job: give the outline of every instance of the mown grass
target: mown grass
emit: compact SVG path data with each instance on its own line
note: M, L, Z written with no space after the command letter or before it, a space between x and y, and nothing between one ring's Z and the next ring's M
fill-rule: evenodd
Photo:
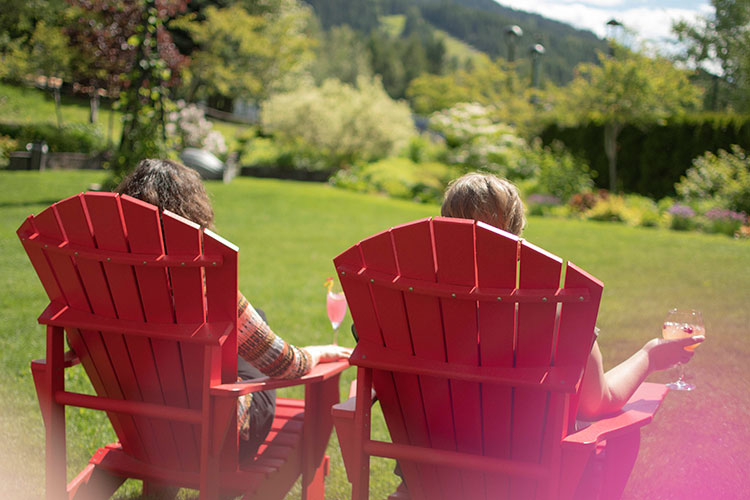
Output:
M57 119L53 95L50 91L29 87L17 86L0 83L0 121L7 123L27 124L34 123L46 123L57 125ZM63 124L74 123L84 124L89 123L90 108L88 99L84 97L63 95L61 101L61 111ZM111 139L115 145L119 143L122 126L122 112L111 110L111 103L102 98L97 123L103 134ZM236 138L238 133L248 127L243 125L215 120L211 120L213 127L223 135L230 151L236 150L237 146ZM110 130L110 113L113 113Z
M572 220L531 218L525 238L583 267L606 284L598 322L602 330L600 342L608 367L624 359L651 337L658 336L665 311L674 306L702 308L709 337L686 370L698 387L693 393L670 393L654 422L644 429L641 452L624 498L739 498L750 488L750 479L740 471L750 458L750 427L745 416L750 403L750 379L747 366L750 342L746 326L750 323L750 243L712 235L682 233ZM331 341L331 332L325 313L323 280L333 274L332 257L355 242L386 227L437 213L439 208L337 190L325 185L237 177L231 184L207 183L214 202L218 232L240 247L240 286L244 293L267 313L272 326L288 341L302 345ZM29 360L44 355L43 329L34 321L45 305L44 293L14 233L28 213L38 213L50 203L103 180L103 172L0 172L0 313L5 322L0 333L0 395L4 404L0 426L0 491L8 498L40 498L43 491L43 428L28 367ZM70 474L78 472L96 447L115 438L103 417L87 410L68 409L68 427ZM327 498L346 498L349 490L335 437L328 448L333 462L327 485ZM372 498L383 498L398 484L389 461L377 460L372 473ZM88 389L82 372L73 370L67 380L72 388ZM117 494L122 498L138 497L138 483L130 482ZM347 333L351 321L347 315L340 338L343 344L354 345ZM378 416L373 432L381 439L387 434ZM355 374L349 369L341 386L344 391ZM652 381L668 381L670 373L652 375Z

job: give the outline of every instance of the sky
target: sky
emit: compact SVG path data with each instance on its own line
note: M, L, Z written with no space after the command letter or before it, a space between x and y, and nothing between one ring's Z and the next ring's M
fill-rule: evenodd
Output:
M558 0L495 0L498 4L518 10L540 14L547 18L560 21L581 29L587 29L602 38L615 35L607 32L606 22L614 18L636 34L636 41L648 41L668 51L669 39L674 40L671 30L672 23L680 19L694 21L699 16L713 13L713 8L708 0Z

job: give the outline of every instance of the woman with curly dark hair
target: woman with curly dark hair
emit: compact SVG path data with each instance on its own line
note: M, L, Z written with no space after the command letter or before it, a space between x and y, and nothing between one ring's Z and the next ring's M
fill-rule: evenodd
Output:
M262 311L254 308L242 294L238 291L238 379L245 380L266 376L277 378L296 378L306 374L318 363L348 358L351 353L351 349L335 345L298 347L289 344L275 334L268 325ZM144 159L120 184L115 191L141 200L156 206L162 211L167 210L194 222L205 228L213 229L214 215L210 200L197 172L177 162L157 159ZM275 410L275 391L265 391L241 397L238 406L238 426L240 433L240 456L245 457L254 455L270 430Z

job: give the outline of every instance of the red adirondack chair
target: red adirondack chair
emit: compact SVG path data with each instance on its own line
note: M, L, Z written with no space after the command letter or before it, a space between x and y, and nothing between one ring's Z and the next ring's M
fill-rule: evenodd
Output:
M324 452L332 430L330 406L339 401L338 378L348 362L323 363L302 379L237 382L237 248L208 230L202 231L196 224L132 198L108 193L88 193L72 196L27 219L17 232L51 302L38 320L47 326L46 360L32 361L32 371L46 431L46 489L48 498L108 498L127 477L143 480L145 489L167 485L201 489L201 498L244 494L246 498L282 498L301 474L303 498L323 498L328 459ZM272 430L256 457L239 463L236 400L242 394L300 384L305 384L305 400L279 398ZM65 405L106 411L119 440L98 450L83 471L66 486ZM73 393L64 389L64 369L81 362L97 395ZM72 352L64 353L65 333Z
M360 339L350 362L358 367L355 396L333 408L334 420L354 498L368 498L369 456L397 458L408 492L401 489L390 498L437 499L568 499L574 496L586 498L617 498L621 493L639 449L639 429L651 420L667 390L663 385L644 383L622 412L575 433L576 395L595 336L594 329L603 285L569 261L564 268L564 283L561 288L562 260L527 242L483 223L435 217L395 227L360 242L333 259ZM380 403L393 443L370 439L370 413L372 387ZM586 468L603 470L583 476Z

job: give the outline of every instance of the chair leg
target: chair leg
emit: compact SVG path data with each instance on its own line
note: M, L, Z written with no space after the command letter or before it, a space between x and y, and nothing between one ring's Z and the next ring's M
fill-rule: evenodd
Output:
M608 439L605 454L600 498L605 499L620 499L635 463L639 451L640 441L640 431L636 430L623 435Z
M64 363L63 356L64 332L62 328L47 326L47 363L44 378L45 391L43 396L40 400L44 406L42 413L48 415L45 424L45 434L46 442L45 459L46 473L45 482L47 499L58 499L67 498L66 461L65 407L55 401L55 393L64 390Z
M69 483L67 488L68 494L68 498L78 500L98 500L110 498L124 482L125 478L120 476L116 476L100 468L97 468L95 464L90 464Z
M329 472L329 457L326 455L317 467L312 472L308 472L309 476L306 478L303 477L303 483L302 500L325 500L325 478Z

